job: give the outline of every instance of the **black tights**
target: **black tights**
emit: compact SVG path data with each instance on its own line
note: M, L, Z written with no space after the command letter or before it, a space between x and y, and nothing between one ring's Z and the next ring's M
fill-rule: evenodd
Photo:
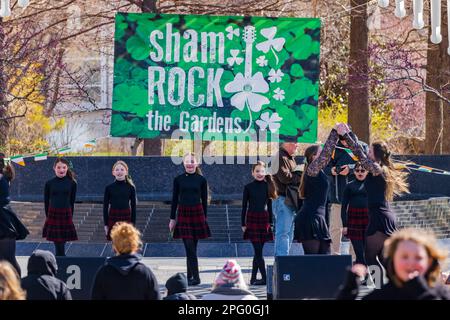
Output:
M389 237L385 234L381 232L377 231L374 235L367 236L365 253L366 261L368 266L375 266L380 268L380 275L383 277L379 280L383 281L384 277L384 273L383 266L384 262L383 255L383 248L385 240Z
M351 240L351 243L353 247L356 257L355 264L360 264L367 265L365 255L365 239L361 240Z
M16 259L15 252L16 254L16 240L12 238L8 238L4 239L0 239L0 260L5 260L9 262L17 271L18 275L21 276L21 270L19 265Z
M265 261L263 255L263 251L264 243L256 242L252 242L253 247L254 249L254 253L252 269L251 281L252 281L256 280L258 271L258 268L261 274L262 280L266 281L266 276Z
M197 254L197 248L198 240L190 239L183 239L183 242L185 247L187 262L187 275L188 279L200 280L199 273Z
M302 241L302 244L304 251L305 254L331 254L331 246L329 241L317 240L304 240L306 241Z
M55 250L55 256L65 256L65 242L54 242Z

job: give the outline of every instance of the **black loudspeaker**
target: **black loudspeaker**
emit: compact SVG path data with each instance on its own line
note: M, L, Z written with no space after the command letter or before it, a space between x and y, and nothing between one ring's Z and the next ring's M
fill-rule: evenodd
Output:
M71 293L73 300L91 300L91 291L95 276L99 268L105 264L106 258L102 257L56 257L58 268L56 277L65 282Z
M347 270L352 264L352 260L351 255L304 255L302 256L276 256L273 268L273 282L270 286L272 299L334 299L338 292L340 286L345 282L347 275Z

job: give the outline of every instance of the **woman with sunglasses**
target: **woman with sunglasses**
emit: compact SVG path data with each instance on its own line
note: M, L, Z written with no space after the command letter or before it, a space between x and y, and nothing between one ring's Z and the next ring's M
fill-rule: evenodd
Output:
M355 264L361 264L366 265L365 252L365 233L368 223L368 210L367 193L365 189L364 182L368 173L362 166L360 162L357 162L354 169L355 179L346 186L343 193L342 202L341 214L343 229L343 233L351 241L356 257Z

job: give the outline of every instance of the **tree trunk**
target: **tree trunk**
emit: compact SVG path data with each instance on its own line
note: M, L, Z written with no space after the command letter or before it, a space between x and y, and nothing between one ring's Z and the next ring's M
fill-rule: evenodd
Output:
M8 133L9 124L7 120L1 120L7 117L7 101L6 97L7 85L7 79L5 78L4 65L4 58L5 54L4 49L5 35L4 30L2 25L3 23L1 16L0 19L0 151L6 147L6 144Z
M370 143L370 118L369 97L368 74L368 50L367 4L367 0L351 0L352 9L351 14L350 41L349 76L348 77L348 122L352 129L361 140Z
M426 119L425 150L426 154L441 154L443 146L443 107L442 100L432 92L427 92L425 105ZM443 59L446 54L446 48L444 49L446 42L444 39L439 46L430 42L431 28L429 28L428 46L427 53L426 84L431 87L442 92L443 79L442 78L445 69L442 64L444 63ZM446 36L446 32L442 29L443 40ZM446 18L441 21L443 25L446 20ZM429 18L430 24L431 26L431 18ZM445 10L442 10L443 15Z
M143 139L144 143L144 147L143 152L144 155L157 155L159 156L163 154L163 142L161 138L156 138L154 139ZM158 11L156 4L156 0L143 0L141 6L141 8L142 12L155 13L159 12ZM140 142L136 141L134 145L136 146L133 151L136 152Z
M443 3L441 13L441 21L442 25L441 27L443 39L439 46L440 50L441 61L440 66L440 86L442 93L446 98L450 99L450 55L446 53L449 45L448 29L449 27L447 21L447 13L450 8L447 8L444 2ZM443 132L442 137L448 137L443 139L442 140L442 153L446 154L450 154L450 103L443 100L441 100L443 112Z

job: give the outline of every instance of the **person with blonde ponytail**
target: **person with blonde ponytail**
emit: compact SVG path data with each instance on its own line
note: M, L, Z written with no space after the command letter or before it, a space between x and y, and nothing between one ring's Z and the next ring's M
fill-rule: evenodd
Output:
M173 238L182 238L186 252L188 285L197 285L201 283L198 266L197 249L198 240L208 238L211 234L207 221L208 191L207 180L203 176L194 153L188 153L183 157L184 173L175 177L173 185L173 192L169 225L169 231L173 234Z
M5 163L4 154L0 153L0 260L5 260L12 264L20 276L21 270L15 256L16 250L16 240L22 240L30 233L20 220L9 204L10 202L10 184L13 179L14 181L15 174L14 169L10 163Z
M340 134L344 136L350 148L360 160L362 167L369 171L365 184L368 197L369 221L366 231L366 244L365 255L368 266L378 266L382 271L383 259L383 247L385 240L389 238L397 229L396 220L395 216L390 207L389 203L396 196L409 192L407 180L408 173L400 170L396 164L391 158L391 154L385 142L375 142L371 144L368 156L364 153L359 143L357 138L345 124Z
M265 263L263 255L263 251L264 243L268 241L273 241L274 237L272 229L272 200L277 198L276 189L271 175L266 175L266 166L264 162L258 161L252 168L253 181L244 187L241 218L242 225L242 229L244 233L243 238L251 241L254 249L254 253L252 271L250 285L266 285L266 274ZM258 268L261 274L261 280L257 280Z
M142 246L141 235L139 231L132 225L126 222L117 222L111 230L112 247L116 256L107 259L106 263L97 272L94 279L91 296L92 300L161 300L158 282L153 272L142 261L142 256L138 253Z
M303 200L303 204L295 219L295 239L302 244L305 254L330 254L331 250L331 240L329 231L325 216L326 212L326 206L329 183L328 177L323 170L329 162L338 141L338 130L341 124L337 124L331 131L327 140L323 148L319 145L312 145L305 150L305 167L302 176L299 190L300 196Z
M111 241L110 233L115 223L121 221L130 222L135 225L136 221L136 190L132 180L129 174L129 169L127 164L123 161L118 160L112 167L112 174L115 178L114 182L106 187L105 189L103 205L103 216L105 232L107 240Z

